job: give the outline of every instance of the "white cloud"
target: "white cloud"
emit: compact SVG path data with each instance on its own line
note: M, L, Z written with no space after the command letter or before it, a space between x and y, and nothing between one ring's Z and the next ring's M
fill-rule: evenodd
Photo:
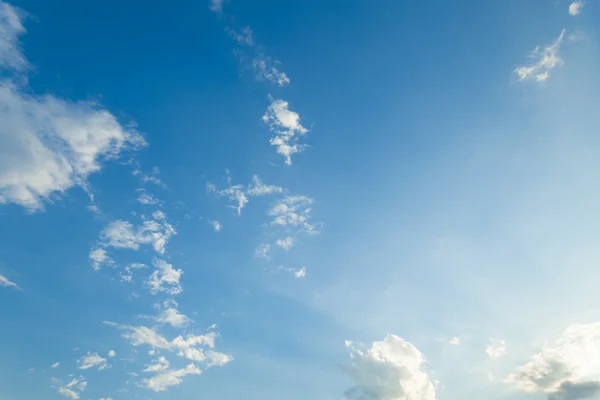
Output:
M255 257L269 260L270 258L268 254L270 250L271 246L268 244L260 244L255 251Z
M252 46L254 45L253 37L253 33L250 27L246 26L240 31L242 32L237 32L231 29L226 29L231 38L241 45Z
M17 284L9 280L5 277L1 275L0 276L0 286L8 287L19 288Z
M114 265L114 262L110 256L108 256L107 251L101 248L97 248L90 251L89 256L90 261L93 269L98 270L100 269L102 265Z
M217 232L221 231L222 227L221 223L219 221L213 220L211 220L207 222L214 227L212 228Z
M29 68L29 63L21 52L18 37L26 32L20 17L21 11L4 2L0 1L0 68L20 71Z
M79 360L79 364L80 364L78 368L84 370L97 367L98 370L102 370L110 367L111 365L107 363L107 359L101 356L96 353L88 353Z
M263 183L257 175L253 175L252 182L248 187L246 193L250 196L261 196L279 193L283 193L283 188L275 185L268 185Z
M114 350L110 350L108 353L108 357L110 358L114 358L116 356L116 352Z
M528 362L514 370L507 378L506 382L525 392L538 392L551 394L550 399L560 400L590 399L595 395L600 394L600 331L600 322L586 324L577 324L569 326L558 339L553 346L544 347L539 353L533 355Z
M557 39L551 44L541 49L538 47L532 52L531 57L538 60L533 64L521 66L515 69L515 71L520 81L529 80L534 80L538 82L546 81L549 77L551 72L556 66L561 65L563 61L558 54L560 47L563 41L566 30L563 29Z
M222 11L223 5L223 1L225 0L209 0L209 9L212 11L217 13L221 13Z
M279 64L279 61L272 61L270 57L260 54L252 60L252 66L256 73L256 78L259 80L267 80L275 84L280 87L290 84L291 81L285 72L280 71L272 64Z
M169 324L174 327L184 327L189 325L193 321L185 315L180 313L177 309L173 308L168 308L160 312L158 316L154 318L158 323L163 324Z
M292 165L291 156L295 153L301 152L305 146L297 144L298 136L306 134L309 131L301 125L299 114L293 111L290 111L288 102L281 100L274 100L268 108L263 117L263 121L269 125L270 130L276 135L270 139L270 143L277 148L277 152L283 156L287 165Z
M292 227L310 234L318 234L318 226L309 223L311 209L310 206L313 202L313 200L305 196L287 196L280 200L272 207L266 213L274 218L272 224L284 227Z
M495 359L501 358L506 354L507 348L506 342L502 340L496 339L490 339L490 343L486 348L486 352L490 358Z
M154 294L162 292L172 295L177 295L183 291L180 281L183 271L180 269L174 269L172 265L163 260L156 259L152 261L155 269L147 280L146 282L150 288L150 291Z
M218 196L225 196L237 203L237 206L230 206L236 209L237 215L241 215L241 211L249 201L243 191L244 187L243 185L230 185L230 177L228 180L229 185L226 189L222 190L216 190L215 185L208 183L207 186L207 191L213 192Z
M52 363L51 368L56 368L60 366L60 362L57 362L53 364Z
M133 169L132 175L136 176L140 176L143 183L147 183L149 182L161 187L162 188L166 188L166 185L162 182L158 176L160 171L158 167L153 167L151 173L148 174L143 172L140 168Z
M296 279L303 278L306 276L306 267L304 266L298 269L298 268L287 267L283 266L279 266L278 269L279 270L292 273Z
M156 372L160 371L165 370L169 367L170 363L169 362L164 356L160 356L155 362L155 363L150 365L145 369L142 371L147 372Z
M143 188L139 188L138 190L137 188L138 194L137 201L142 204L147 205L161 205L161 201L151 194L144 189Z
M80 376L79 378L75 378L65 385L58 388L58 393L65 397L69 398L73 400L76 400L80 398L78 392L84 391L87 386L87 382L84 378Z
M277 239L276 243L278 247L279 247L287 251L293 247L296 241L297 240L293 237L287 237L283 239Z
M155 348L164 349L168 349L171 345L168 340L167 340L155 331L154 329L143 326L135 326L118 324L113 322L105 321L105 324L115 327L126 332L122 334L122 337L130 341L133 346L137 346L145 344Z
M461 343L461 342L460 338L456 337L454 337L449 340L449 342L450 344L455 345L460 345Z
M583 1L577 0L578 1L574 1L570 4L568 9L569 15L574 16L580 14L581 10L585 4Z
M199 375L202 371L192 363L191 363L184 368L170 371L158 374L150 378L146 378L142 380L142 385L148 389L158 392L165 391L170 386L179 385L182 381L182 377L189 375Z
M151 245L156 252L160 254L164 254L167 244L171 237L177 234L173 226L166 221L166 217L163 212L159 211L153 213L154 220L145 220L136 230L130 222L122 220L116 220L109 223L100 234L100 244L105 247L123 248L138 250L141 245Z
M388 334L383 341L373 342L370 348L365 349L356 347L352 342L346 341L347 345L351 350L352 364L345 369L356 385L345 392L344 399L355 400L436 400L436 389L428 374L424 369L425 361L422 353L412 345L396 335Z
M97 400L114 400L111 398L100 398Z

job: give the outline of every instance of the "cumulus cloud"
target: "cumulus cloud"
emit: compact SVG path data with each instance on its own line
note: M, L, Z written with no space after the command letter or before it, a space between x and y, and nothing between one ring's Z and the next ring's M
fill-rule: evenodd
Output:
M221 223L219 221L213 220L208 221L208 222L213 228L216 232L217 232L221 231L222 227Z
M270 140L271 145L276 147L278 153L284 157L286 165L292 165L291 156L295 153L301 152L306 146L297 144L298 137L307 133L309 131L301 125L299 113L289 110L289 103L283 100L274 100L269 106L262 119L267 124L274 135Z
M80 364L78 368L84 370L92 368L97 368L98 370L102 370L110 367L111 365L107 363L107 359L101 356L96 353L92 353L88 353L81 358L78 362Z
M344 399L349 400L436 400L436 388L425 369L425 360L423 355L417 348L396 335L388 334L383 341L377 341L372 343L371 347L365 348L357 347L352 341L346 341L346 346L350 348L351 352L350 356L352 361L345 369L356 385L344 393Z
M276 243L278 247L279 247L287 251L287 250L291 249L294 245L296 240L294 237L289 237L288 235L288 237L281 239L277 239Z
M116 158L127 149L137 149L147 144L133 126L122 126L114 115L92 102L72 102L49 95L40 96L32 95L21 79L15 81L4 77L0 82L0 188L0 204L14 203L33 211L42 210L44 205L76 185L87 191L89 175L101 170L103 162ZM25 32L18 9L0 1L0 71L24 72L28 67L28 62L20 50L18 38Z
M113 266L114 262L105 249L101 248L97 248L91 250L89 254L89 258L93 269L98 270L104 265L108 265Z
M165 391L170 386L178 385L182 382L182 378L187 375L199 375L201 372L200 368L191 363L184 368L160 373L150 378L145 378L141 381L143 386L155 392Z
M116 352L114 350L110 350L108 353L108 357L110 358L114 358L116 356Z
M283 188L275 185L270 185L264 184L258 176L254 175L252 178L252 183L248 186L247 193L250 196L262 196L281 193L283 192Z
M56 368L60 366L60 362L57 362L53 364L52 363L51 368Z
M8 287L19 288L17 284L11 281L5 277L1 275L0 276L0 286Z
M600 377L600 322L588 324L577 324L569 326L557 340L553 346L546 346L538 353L533 355L528 362L517 368L507 377L506 382L525 392L536 393L547 393L552 400L558 400L593 399L600 394L598 381Z
M103 230L100 235L100 245L104 247L111 247L119 249L129 249L138 250L141 245L151 245L156 252L164 255L169 239L177 233L173 226L166 221L166 217L163 212L159 211L153 213L154 220L145 220L141 225L136 228L130 222L122 220L116 220L109 223Z
M495 359L501 358L506 354L507 348L506 342L502 340L494 339L490 339L490 342L486 348L486 352L490 358Z
M193 321L185 315L181 313L175 308L169 308L164 309L160 312L158 316L154 317L157 322L161 324L168 324L174 327L184 327L189 325Z
M544 82L550 77L550 73L556 66L561 65L563 61L558 54L566 32L564 28L553 43L543 48L537 47L534 50L531 54L530 57L537 60L535 63L518 67L515 71L520 81L530 80L534 80L538 82Z
M310 207L314 200L305 196L286 196L274 204L267 212L268 215L273 217L272 224L282 227L286 227L293 228L299 231L311 234L317 234L318 232L319 225L314 225L309 222L312 209Z
M576 15L580 14L581 10L585 4L583 1L577 0L578 1L573 1L569 6L568 11L571 16L576 16Z
M177 295L183 291L180 281L183 271L180 269L174 269L172 265L161 259L154 259L153 262L155 269L146 281L147 285L150 287L150 291L154 294L162 292L172 295Z
M166 370L170 365L169 361L163 356L161 356L152 364L148 365L146 369L143 370L143 372L156 372Z

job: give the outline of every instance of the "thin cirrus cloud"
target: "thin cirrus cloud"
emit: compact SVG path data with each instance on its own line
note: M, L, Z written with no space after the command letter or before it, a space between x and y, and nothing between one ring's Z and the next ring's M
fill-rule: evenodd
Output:
M514 70L520 81L533 80L537 82L545 82L550 76L551 71L564 62L559 55L559 51L563 41L566 31L564 28L553 43L542 48L541 49L538 45L529 56L537 61L531 64L520 66Z
M277 149L277 153L283 156L286 165L292 165L292 155L303 151L306 146L297 143L300 136L305 135L308 131L300 122L300 117L298 113L289 109L289 104L286 100L275 99L268 107L262 118L274 134L269 143Z
M415 347L400 337L389 333L383 340L373 342L370 347L360 346L350 341L346 341L346 345L350 350L351 364L343 368L355 384L344 393L343 399L352 400L362 400L366 399L381 400L385 399L402 400L436 400L436 388L434 383L425 368L425 359L422 353Z
M572 400L596 398L600 393L600 322L586 324L576 324L568 327L553 345L546 346L539 352L531 356L529 361L520 366L510 373L505 382L524 392L533 393L547 393L550 400Z
M118 158L125 150L137 150L147 144L134 125L122 126L112 113L91 102L72 102L48 94L41 96L32 95L21 79L3 78L0 82L0 103L4 105L0 111L0 204L15 203L31 211L38 211L44 208L45 203L53 202L68 190L76 186L88 190L87 177L101 170L104 162ZM26 32L20 17L20 11L6 3L0 1L0 71L6 70L17 74L17 78L28 69L28 63L19 46L19 36Z

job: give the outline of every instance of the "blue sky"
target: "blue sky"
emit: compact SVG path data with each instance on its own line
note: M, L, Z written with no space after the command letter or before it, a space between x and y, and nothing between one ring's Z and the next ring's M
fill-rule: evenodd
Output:
M380 1L181 1L174 5L161 2L73 1L0 1L0 400L37 399L243 399L445 400L474 398L517 400L586 400L600 397L600 269L600 153L598 10L596 1L410 2Z

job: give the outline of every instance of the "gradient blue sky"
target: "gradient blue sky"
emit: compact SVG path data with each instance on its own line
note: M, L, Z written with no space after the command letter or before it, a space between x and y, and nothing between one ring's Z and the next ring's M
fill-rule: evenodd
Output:
M597 41L600 12L595 1L302 1L183 0L179 2L0 0L0 400L57 399L439 400L469 399L512 400L586 400L600 397L600 112L600 54Z

